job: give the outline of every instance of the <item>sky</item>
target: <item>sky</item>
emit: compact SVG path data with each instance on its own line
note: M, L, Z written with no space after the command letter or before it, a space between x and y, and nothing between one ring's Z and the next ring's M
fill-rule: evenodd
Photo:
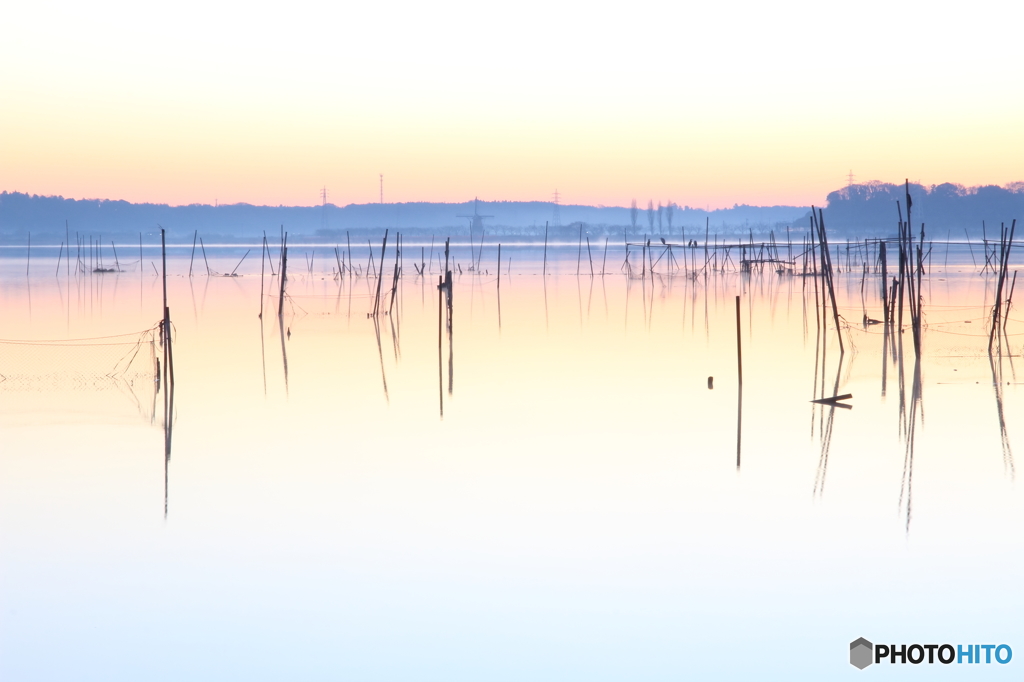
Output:
M1024 127L1019 122L1024 93L1019 42L1024 5L984 1L959 5L912 2L815 3L786 0L774 3L558 2L479 3L442 1L433 3L257 3L191 2L149 6L126 2L22 2L7 6L0 55L0 190L80 198L109 198L167 203L317 204L322 186L335 205L379 201L381 173L385 201L550 200L556 188L566 204L628 205L632 198L703 207L821 203L853 173L856 181L1000 184L1024 179Z

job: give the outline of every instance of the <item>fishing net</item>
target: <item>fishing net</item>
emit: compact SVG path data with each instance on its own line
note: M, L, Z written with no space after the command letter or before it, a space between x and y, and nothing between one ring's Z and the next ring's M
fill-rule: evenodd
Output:
M0 421L8 423L48 421L121 423L141 420L152 421L155 413L159 374L156 347L159 342L158 329L107 337L53 341L45 340L0 340Z

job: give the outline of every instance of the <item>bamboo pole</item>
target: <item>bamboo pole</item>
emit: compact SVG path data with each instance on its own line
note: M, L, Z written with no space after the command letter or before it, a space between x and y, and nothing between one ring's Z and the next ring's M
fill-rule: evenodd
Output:
M546 277L547 246L548 236L548 222L546 221L545 225L544 248L543 267L542 272L542 276Z
M238 268L245 259L247 256L251 251L249 248L232 271L231 276L234 276Z
M396 259L394 269L394 277L388 314L390 315L392 311L397 293L400 263L401 246L401 233L396 233Z
M374 318L379 314L379 303L383 272L383 266L388 234L388 230L386 229L383 240L381 256L381 263L377 278L377 286L373 314Z
M287 275L286 277L287 257L287 233L282 238L282 249L280 255L280 271L279 308L278 313L280 321L283 315L283 307L285 296Z
M1012 298L1015 287L1015 284L1017 276L1017 270L1015 270L1008 296L1006 303L1006 312L1003 318L1003 328L1005 333L1006 324L1009 318L1009 314L1012 303Z
M837 331L841 354L844 353L844 346L842 338L842 332L835 295L832 271L831 255L828 248L827 234L823 218L823 213L821 209L818 209L818 223L819 240L821 244L821 248L824 276L828 290L834 321Z
M207 257L205 251L205 247L202 238L199 238L201 248L208 277L210 274L210 269L208 263Z

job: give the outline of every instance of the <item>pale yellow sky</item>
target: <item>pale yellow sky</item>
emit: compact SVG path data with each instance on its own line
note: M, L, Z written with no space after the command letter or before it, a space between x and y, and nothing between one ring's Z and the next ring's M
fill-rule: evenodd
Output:
M626 205L632 197L699 206L820 203L853 172L860 179L999 184L1024 179L1024 134L1018 113L1024 101L1014 29L1024 17L1021 7L982 1L954 14L923 2L826 5L790 1L771 5L740 3L710 7L642 2L624 10L620 5L566 2L487 6L455 2L324 8L315 3L270 7L224 3L185 3L153 11L130 3L25 3L10 10L11 39L0 45L0 90L0 190L136 201L313 204L325 184L335 204L378 200L378 173L385 174L385 201L493 199L547 200L557 187L566 203Z

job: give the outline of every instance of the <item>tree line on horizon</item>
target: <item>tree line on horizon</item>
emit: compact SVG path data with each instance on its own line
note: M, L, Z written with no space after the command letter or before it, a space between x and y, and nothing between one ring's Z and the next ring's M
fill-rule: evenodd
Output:
M1000 223L1010 224L1013 219L1024 219L1024 182L1013 182L1003 186L988 185L970 187L954 183L945 183L927 186L919 183L909 183L909 190L913 206L914 231L924 222L926 231L935 239L944 238L948 233L952 239L963 238L965 229L972 235L987 230L989 234L998 234ZM824 213L827 228L848 233L871 235L884 235L896 232L900 210L906 220L905 194L907 185L873 181L860 184L853 184L830 193L827 197Z
M248 204L174 206L148 203L138 204L120 200L75 199L0 191L0 239L18 240L29 231L40 238L63 239L66 219L72 232L116 234L149 233L159 224L167 228L169 236L180 238L197 230L204 235L241 238L276 233L282 224L294 235L335 240L348 229L354 234L372 233L387 228L411 232L426 230L439 234L468 235L468 222L455 215L473 211L474 201L458 203L424 202L311 206L260 206ZM701 238L706 221L710 221L712 232L728 238L789 228L799 231L809 228L810 207L737 205L711 211L651 199L644 210L634 198L629 207L558 205L565 224L548 226L553 239L568 237L581 224L605 234L656 235ZM926 186L919 183L908 184L914 207L915 231L923 221L931 238L982 234L984 223L995 234L1001 223L1024 217L1024 181L1001 186L969 187L953 183ZM823 208L827 228L847 238L894 234L899 219L898 202L904 201L905 185L874 181L849 185L828 194ZM543 234L556 206L553 202L481 201L480 212L493 215L484 226L491 234L527 237Z

